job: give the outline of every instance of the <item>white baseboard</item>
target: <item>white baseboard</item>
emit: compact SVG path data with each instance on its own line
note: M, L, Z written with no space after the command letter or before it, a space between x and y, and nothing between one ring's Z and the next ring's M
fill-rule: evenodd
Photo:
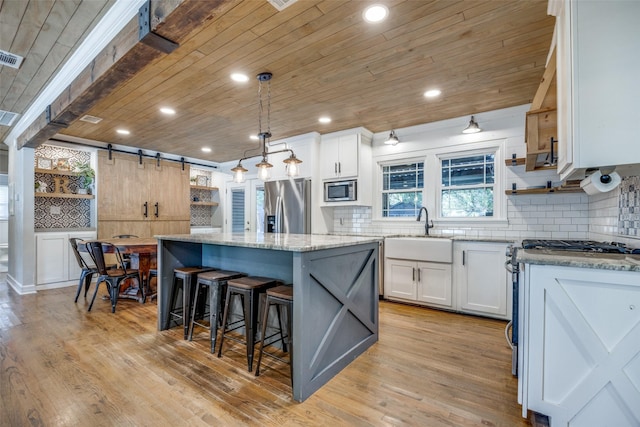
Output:
M61 288L66 287L77 286L78 282L76 281L69 281L65 282L60 282L37 285L37 291L44 290Z
M35 284L29 285L24 285L16 280L8 273L6 277L7 282L15 292L21 295L33 294L37 292Z

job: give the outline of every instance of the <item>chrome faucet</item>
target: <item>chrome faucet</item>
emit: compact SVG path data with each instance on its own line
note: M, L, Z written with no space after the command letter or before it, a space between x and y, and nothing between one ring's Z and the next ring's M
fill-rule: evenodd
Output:
M421 221L422 212L424 211L425 213L425 235L429 235L429 229L434 227L433 222L432 220L430 224L429 223L429 216L427 208L423 206L422 208L421 206L419 213L417 217L417 222Z

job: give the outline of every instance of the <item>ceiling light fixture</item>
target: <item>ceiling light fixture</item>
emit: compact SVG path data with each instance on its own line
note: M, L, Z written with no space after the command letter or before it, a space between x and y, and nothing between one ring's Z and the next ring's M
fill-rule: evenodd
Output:
M231 79L234 81L243 83L249 81L249 77L247 75L240 73L232 73L231 75Z
M424 93L424 97L431 98L433 98L438 96L441 94L441 90L437 89L433 89L429 90Z
M209 147L203 147L202 146L201 151L205 153L209 153L213 150Z
M384 141L384 144L387 145L392 145L394 146L398 144L399 142L399 140L396 135L394 130L391 130L390 134L388 139Z
M461 132L465 134L477 133L482 131L478 124L474 119L474 116L471 116L471 118L469 122L469 125Z
M267 153L267 140L272 136L270 130L271 88L270 82L273 74L268 72L264 72L257 75L258 84L258 135L261 145L261 153L256 155L246 156L246 151L244 157L240 159L237 166L231 169L234 174L234 182L243 183L245 179L245 173L249 171L242 166L242 161L253 157L262 156L262 160L255 166L258 168L258 176L261 180L265 181L270 178L270 169L274 166L268 162L268 155L286 152L290 153L289 157L283 161L286 164L287 174L290 177L298 176L299 170L298 165L303 162L297 158L292 149L284 149ZM266 128L263 132L262 121L265 114L264 107L265 100L263 100L262 87L265 81L267 87L266 104Z
M160 107L160 112L167 115L173 115L176 113L174 109L166 107L162 107L161 109Z
M124 135L129 135L130 133L130 131L123 129L118 129L115 131L119 134Z
M383 21L388 15L389 11L387 7L383 5L379 4L375 4L365 9L363 13L363 17L366 22L373 23L377 23Z
M325 124L331 123L331 121L332 121L330 117L322 116L324 117L320 117L318 120L320 123Z

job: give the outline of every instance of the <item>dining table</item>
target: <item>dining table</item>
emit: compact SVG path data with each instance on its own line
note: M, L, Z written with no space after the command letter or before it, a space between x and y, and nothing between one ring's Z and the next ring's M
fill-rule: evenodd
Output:
M157 293L150 288L149 273L150 270L157 267L157 240L154 238L143 238L136 237L132 238L118 238L98 239L97 241L110 244L116 247L120 253L129 255L130 263L130 268L139 270L141 274L143 282L144 295L148 298L154 298ZM119 298L142 299L137 295L141 292L139 288L125 285L125 289L121 289ZM108 246L103 246L104 253L114 253L113 249ZM78 245L80 250L84 245ZM82 242L85 243L89 242L89 240Z

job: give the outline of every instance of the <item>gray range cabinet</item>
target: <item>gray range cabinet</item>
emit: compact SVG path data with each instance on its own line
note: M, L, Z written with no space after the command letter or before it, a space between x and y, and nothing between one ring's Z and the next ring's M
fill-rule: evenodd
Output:
M293 399L301 403L332 378L378 340L378 312L379 242L345 244L341 242L339 247L329 247L315 246L311 249L299 248L292 250L276 248L235 246L227 241L223 244L207 243L207 237L183 235L179 236L158 236L158 330L167 329L168 306L174 268L199 265L242 272L252 275L272 277L294 285L293 322Z

